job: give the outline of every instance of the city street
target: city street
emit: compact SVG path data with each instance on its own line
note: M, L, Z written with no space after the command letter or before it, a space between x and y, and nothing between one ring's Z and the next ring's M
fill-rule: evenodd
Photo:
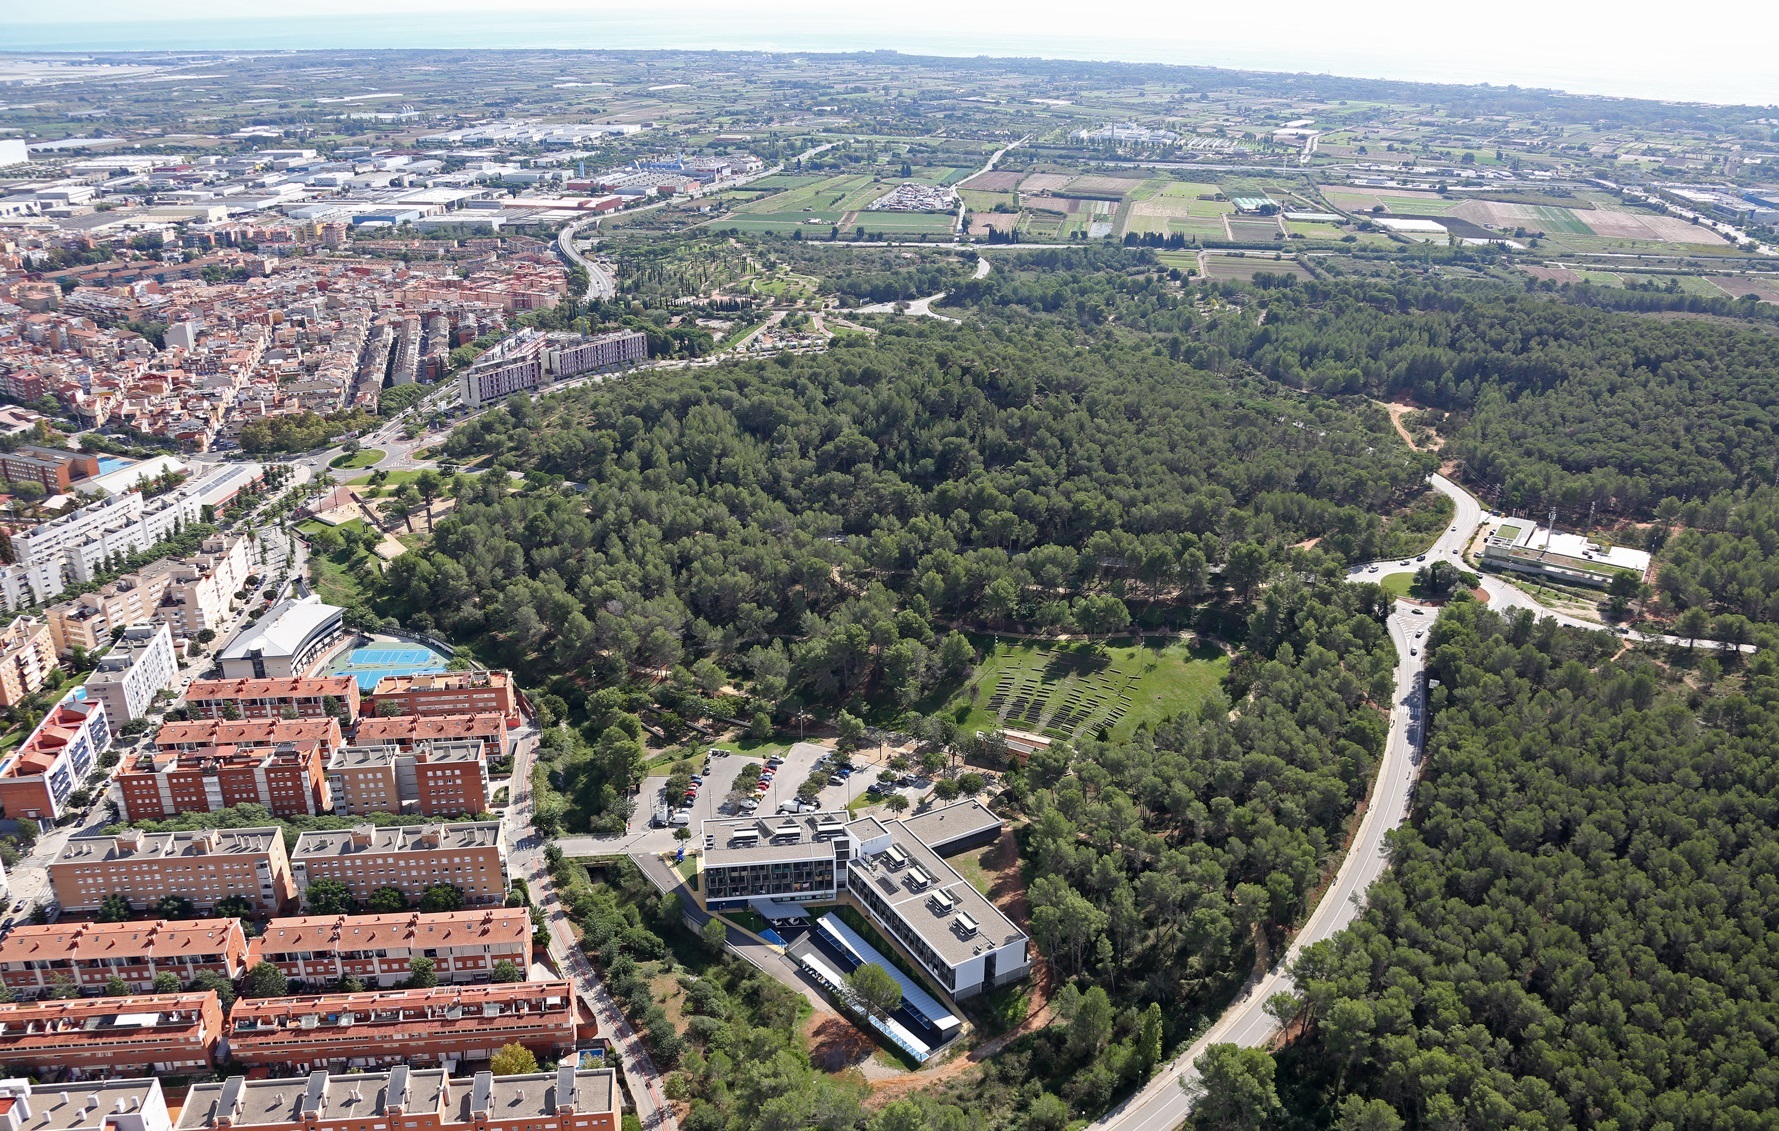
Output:
M550 954L560 971L575 982L576 990L597 1018L600 1034L608 1038L644 1129L672 1131L677 1125L660 1087L660 1077L641 1040L574 941L571 924L554 891L542 851L544 839L531 831L532 798L530 784L530 768L537 741L535 728L522 735L515 752L506 819L501 826L507 840L511 875L526 880L536 904L543 910L550 935Z

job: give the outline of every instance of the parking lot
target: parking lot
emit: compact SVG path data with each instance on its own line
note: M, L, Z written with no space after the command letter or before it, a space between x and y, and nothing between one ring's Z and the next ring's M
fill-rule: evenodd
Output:
M763 759L732 752L726 755L713 752L708 756L709 773L699 775L704 779L691 806L683 810L689 826L696 835L703 820L740 815L741 810L731 807L728 799L744 766L759 765L772 773L765 792L751 791L745 795L759 800L756 812L774 815L782 803L792 800L819 760L827 757L830 772L817 802L821 810L842 811L867 793L884 767L877 750L859 751L852 756L853 771L843 776L837 771L834 751L815 742L798 742L784 753L779 767L765 767ZM646 779L638 798L638 810L631 830L650 846L665 851L673 846L672 825L662 829L653 825L659 806L666 805L671 816L683 812L678 802L671 803L662 794L669 776L660 773ZM930 782L894 790L916 802Z

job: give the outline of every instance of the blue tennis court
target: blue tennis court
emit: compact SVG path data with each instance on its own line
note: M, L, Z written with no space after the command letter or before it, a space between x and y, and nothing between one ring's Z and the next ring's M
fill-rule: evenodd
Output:
M379 645L354 650L342 660L335 663L330 674L356 676L362 693L371 692L379 680L387 676L411 675L416 673L442 671L446 669L446 659L428 648L417 646L401 646Z

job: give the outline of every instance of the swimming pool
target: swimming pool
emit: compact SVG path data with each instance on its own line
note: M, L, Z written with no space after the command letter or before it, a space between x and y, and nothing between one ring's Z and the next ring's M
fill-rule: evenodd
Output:
M380 679L386 677L447 670L448 658L424 646L392 642L379 642L354 650L331 665L329 675L353 675L358 681L362 693L371 693Z
M118 457L100 456L98 462L100 475L109 474L133 466L137 461Z

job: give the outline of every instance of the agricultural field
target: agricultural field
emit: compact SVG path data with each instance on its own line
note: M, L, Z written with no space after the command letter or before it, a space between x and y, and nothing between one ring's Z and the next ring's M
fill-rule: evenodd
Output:
M1233 240L1237 242L1250 243L1271 241L1283 233L1280 220L1270 218L1240 219L1231 218L1226 221Z
M960 196L971 211L991 211L998 203L1012 206L1015 202L1015 195L1010 192L991 192L966 189L960 191Z
M735 231L743 233L768 233L787 234L796 230L823 232L840 221L842 213L834 211L786 213L736 213L716 218L708 222L708 226L717 231Z
M784 178L802 182L788 187L784 191L755 202L737 211L779 215L802 212L844 212L849 207L863 207L844 203L850 198L870 189L874 182L870 176L853 174L818 178ZM874 194L866 197L866 203L875 198ZM766 180L772 181L781 179L775 176ZM768 181L754 183L763 186Z
M1465 204L1474 205L1484 202L1464 202L1449 200L1434 193L1425 193L1394 189L1380 189L1360 187L1330 187L1323 188L1323 196L1335 207L1354 213L1371 213L1376 205L1382 204L1388 213L1401 215L1432 216L1444 215Z
M1230 280L1247 281L1257 272L1288 275L1305 280L1311 279L1310 274L1292 258L1279 258L1255 255L1241 256L1210 254L1205 257L1205 277L1214 280Z
M1124 230L1141 234L1154 232L1166 235L1180 234L1192 237L1228 239L1221 217L1234 211L1232 205L1226 201L1199 199L1219 194L1218 186L1206 183L1170 182L1158 194L1133 200L1128 206Z
M1766 276L1757 278L1744 276L1715 276L1706 280L1716 289L1733 298L1741 298L1749 294L1755 294L1762 302L1779 303L1779 276Z
M1011 642L995 643L972 680L946 708L967 732L1009 727L1064 738L1092 736L1104 731L1114 740L1127 740L1138 727L1194 707L1220 685L1228 670L1228 657L1214 645L1122 640L1103 646Z
M869 212L861 211L847 219L842 229L850 231L862 226L868 234L882 233L887 236L926 235L947 235L952 232L955 219L955 213L929 213Z
M1020 186L1021 181L1025 174L1015 171L1000 171L996 170L978 174L961 183L960 188L986 193L1011 193Z

